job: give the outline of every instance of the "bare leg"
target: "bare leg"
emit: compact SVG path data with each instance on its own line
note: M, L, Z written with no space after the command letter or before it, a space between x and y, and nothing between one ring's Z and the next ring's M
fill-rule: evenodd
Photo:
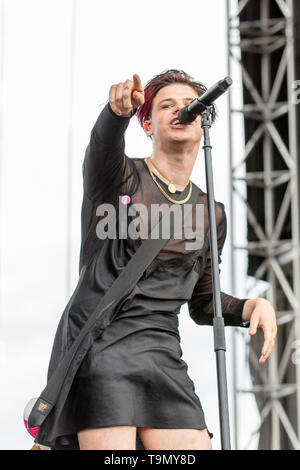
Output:
M207 429L199 430L201 429L162 429L139 427L138 429L140 437L146 450L188 450L192 449L197 450L212 450L211 441Z
M136 450L136 427L132 426L115 426L111 427L105 427L93 429L89 429L78 432L78 438L80 449L81 450Z

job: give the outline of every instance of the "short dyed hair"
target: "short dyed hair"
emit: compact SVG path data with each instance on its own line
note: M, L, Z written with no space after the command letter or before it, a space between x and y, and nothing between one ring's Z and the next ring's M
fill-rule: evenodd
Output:
M148 120L151 116L153 99L159 91L161 89L166 86L176 83L188 85L196 91L199 97L204 94L207 90L206 86L203 83L196 81L184 71L175 69L170 69L164 71L150 79L145 86L144 89L145 103L138 108L136 115L141 126L143 127L144 122ZM217 115L215 105L211 105L209 109L212 124L215 122Z

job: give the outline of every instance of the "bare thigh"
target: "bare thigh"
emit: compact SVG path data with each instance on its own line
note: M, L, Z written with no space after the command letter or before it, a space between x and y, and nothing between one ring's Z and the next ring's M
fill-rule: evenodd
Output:
M78 432L78 438L80 450L136 450L136 427L132 426L115 426L111 427L105 427L93 429L88 429Z
M191 449L198 450L212 450L211 440L209 435L207 429L199 430L201 429L162 429L139 427L138 430L140 438L141 439L146 450L187 450Z

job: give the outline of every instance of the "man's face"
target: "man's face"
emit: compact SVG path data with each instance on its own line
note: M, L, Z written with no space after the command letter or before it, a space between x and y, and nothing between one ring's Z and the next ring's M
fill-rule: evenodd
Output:
M154 144L163 147L169 143L173 142L192 144L199 144L203 133L201 126L201 119L199 115L193 122L188 125L176 125L176 120L180 109L188 105L193 99L200 97L195 90L186 84L175 83L167 86L163 88L158 92L153 100L151 118L144 123L144 129L148 136L151 136Z

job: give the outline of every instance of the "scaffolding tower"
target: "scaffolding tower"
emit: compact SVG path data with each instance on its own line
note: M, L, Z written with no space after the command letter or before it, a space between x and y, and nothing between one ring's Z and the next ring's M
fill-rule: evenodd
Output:
M237 295L238 284L234 276L237 258L243 249L247 256L247 291L245 297L263 281L267 288L260 296L270 300L276 311L278 330L275 347L265 365L258 364L263 338L258 335L248 340L248 361L252 385L246 387L240 383L236 343L245 333L239 329L233 330L233 346L235 449L246 448L256 435L259 449L300 449L300 315L299 196L299 155L297 140L297 108L296 94L295 5L292 0L227 0L228 46L228 63L229 75L233 77L236 91L240 88L239 98L233 88L229 94L230 151L231 202L232 266L232 290ZM239 440L240 431L239 406L244 394L254 394L261 422L255 430L249 430L249 442L241 447ZM246 241L244 245L236 243L235 238L241 217L236 209L243 206L246 224ZM241 133L241 122L243 126L244 141L239 151L237 141Z

